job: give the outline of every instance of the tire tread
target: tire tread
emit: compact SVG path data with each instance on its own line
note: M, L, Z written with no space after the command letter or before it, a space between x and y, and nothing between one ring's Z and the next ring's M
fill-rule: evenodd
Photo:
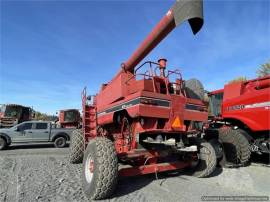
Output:
M226 162L230 162L234 165L242 165L242 166L246 165L249 161L251 154L249 143L247 139L244 135L244 131L240 129L235 129L229 128L225 127L227 128L221 128L219 131L219 138L222 143L224 147L224 152L226 156ZM232 144L229 147L228 144Z
M81 129L76 129L72 132L71 139L69 150L69 162L73 164L75 164L82 163L84 150L84 140L83 133Z

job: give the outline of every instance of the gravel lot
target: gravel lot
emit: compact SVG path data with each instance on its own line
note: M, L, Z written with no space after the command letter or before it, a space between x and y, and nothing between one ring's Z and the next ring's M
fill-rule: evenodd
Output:
M61 149L57 149L49 145L36 145L18 146L12 146L9 150L0 151L0 201L8 201L12 202L17 201L86 201L81 189L80 178L82 165L72 165L67 162L68 148ZM235 196L245 195L270 196L270 167L265 163L252 163L252 166L235 169L224 169L218 168L212 177L203 179L194 178L183 173L167 176L159 174L157 180L154 175L150 175L120 179L117 189L113 197L109 201L201 201L202 196L216 195Z

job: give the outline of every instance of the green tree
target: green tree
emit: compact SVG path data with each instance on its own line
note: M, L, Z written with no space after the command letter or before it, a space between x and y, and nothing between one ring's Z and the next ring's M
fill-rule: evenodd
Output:
M247 81L247 78L245 76L241 76L239 77L238 77L228 82L228 83L232 83L244 81Z
M51 121L55 121L57 118L57 116L45 114L46 113L42 113L38 111L35 111L35 115L34 119L36 120Z
M258 72L256 72L258 77L263 77L269 75L270 75L270 60L266 63L261 65L259 69L256 71Z

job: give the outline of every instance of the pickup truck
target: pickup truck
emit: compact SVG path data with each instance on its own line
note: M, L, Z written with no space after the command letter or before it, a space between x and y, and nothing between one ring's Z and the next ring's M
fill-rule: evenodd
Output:
M4 128L0 129L0 150L7 148L10 144L15 143L23 143L46 142L53 142L56 148L61 148L66 146L66 142L70 140L70 136L71 134L74 129L64 128L56 128L56 125L51 123L52 122L44 121L27 121L9 128Z

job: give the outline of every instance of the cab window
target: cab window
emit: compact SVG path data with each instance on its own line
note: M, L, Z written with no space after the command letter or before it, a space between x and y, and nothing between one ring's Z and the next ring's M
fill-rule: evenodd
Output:
M36 123L36 125L35 129L47 129L47 123Z
M32 123L25 123L23 124L19 126L18 125L18 130L21 131L32 129Z

